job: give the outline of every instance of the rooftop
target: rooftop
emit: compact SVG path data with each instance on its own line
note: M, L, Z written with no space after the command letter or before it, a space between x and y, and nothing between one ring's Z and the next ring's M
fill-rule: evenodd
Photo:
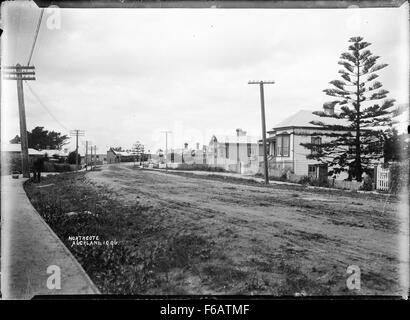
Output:
M114 150L111 148L110 147L110 152L111 150L114 154L124 156L133 156L138 154L134 152L122 151L118 151Z
M239 143L254 143L254 144L258 143L258 139L252 136L247 136L249 135L244 136L230 135L232 136L226 135L214 135L212 139L215 137L218 143L230 143L234 144Z
M17 143L12 143L14 144L8 143L10 144L2 144L1 147L1 151L4 152L21 152L21 144ZM42 155L45 153L32 148L28 148L28 151L29 155Z
M312 113L316 110L308 110L304 109L306 110L301 110L290 116L277 124L273 127L273 131L275 129L287 127L308 127L317 128L321 126L314 125L309 122L313 121L322 121L327 124L336 125L341 125L346 124L344 120L333 118L328 117L328 118L321 117Z

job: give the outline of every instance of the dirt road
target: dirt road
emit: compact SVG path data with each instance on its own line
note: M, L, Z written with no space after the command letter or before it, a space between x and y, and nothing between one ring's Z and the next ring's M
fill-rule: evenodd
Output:
M243 293L248 294L306 294L310 295L333 294L400 294L400 287L398 270L399 262L398 241L400 222L397 213L397 201L381 196L307 189L303 187L254 185L234 183L183 174L142 170L122 165L105 167L102 171L90 172L85 176L93 186L106 188L127 206L137 202L149 208L149 214L157 218L156 223L161 232L152 232L152 237L170 237L175 234L200 237L204 241L201 255L179 279L185 293L204 294L210 293L219 294ZM347 290L346 279L350 276L346 272L348 265L357 265L361 271L361 291Z

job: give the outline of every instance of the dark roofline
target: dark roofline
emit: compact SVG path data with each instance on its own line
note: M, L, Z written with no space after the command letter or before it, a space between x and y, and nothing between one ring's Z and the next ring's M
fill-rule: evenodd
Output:
M114 152L114 155L118 155L117 154L115 150L113 150L113 147L109 147L111 148L107 151L109 152L110 150L113 154Z
M318 126L286 126L282 127L276 127L272 128L272 130L266 132L270 133L274 133L275 131L289 129L301 128L304 129L325 129Z

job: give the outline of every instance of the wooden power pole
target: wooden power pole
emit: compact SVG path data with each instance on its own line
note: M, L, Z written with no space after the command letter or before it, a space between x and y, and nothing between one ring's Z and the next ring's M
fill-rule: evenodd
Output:
M79 168L78 157L78 137L80 136L84 136L85 134L86 133L82 130L75 129L70 131L70 136L75 136L76 138L76 168L77 172Z
M265 116L264 95L264 84L273 84L276 82L272 81L249 81L248 84L259 84L260 88L261 111L262 129L263 144L264 158L264 169L265 183L269 185L268 166L267 156L266 137L266 129Z
M88 139L86 142L85 160L85 162L86 172L88 169Z
M97 156L97 148L95 144L94 146L94 168L96 166Z
M93 149L91 144L90 146L90 169L92 172L93 168Z
M19 105L19 119L20 127L21 147L22 171L24 178L30 178L29 158L28 149L27 129L26 124L26 120L24 99L23 84L23 80L35 80L34 66L21 66L19 63L15 66L9 66L3 67L3 78L7 80L17 80L18 107Z

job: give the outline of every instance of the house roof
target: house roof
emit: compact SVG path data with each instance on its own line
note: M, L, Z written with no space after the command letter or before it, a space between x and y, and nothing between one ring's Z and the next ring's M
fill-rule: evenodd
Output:
M230 143L234 144L239 143L252 143L256 144L258 143L258 139L252 136L247 136L249 135L244 136L240 136L232 135L233 136L225 135L214 135L211 140L215 137L218 143Z
M68 151L66 152L63 151L65 150L50 149L47 149L39 151L40 152L43 154L46 154L46 152L49 157L50 155L50 157L55 155L63 157L66 156L68 156Z
M1 147L1 151L4 152L21 152L21 145L18 143L11 144L11 143L9 144L2 144ZM43 155L44 153L32 148L28 148L28 151L29 155Z
M138 154L134 152L120 151L113 150L113 148L109 148L111 149L109 151L113 152L115 155L128 156L133 156Z
M346 125L346 121L342 119L330 118L332 117L324 118L313 114L314 110L299 110L299 111L287 118L277 124L273 128L273 130L280 128L289 127L308 127L317 128L321 126L314 125L309 122L313 121L322 121L327 124L336 125Z

